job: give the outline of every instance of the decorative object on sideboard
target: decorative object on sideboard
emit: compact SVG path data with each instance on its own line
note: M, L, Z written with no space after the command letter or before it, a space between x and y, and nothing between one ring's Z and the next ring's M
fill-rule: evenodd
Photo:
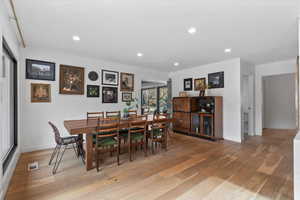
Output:
M224 72L215 72L217 73L212 73L208 74L208 87L209 89L220 88L224 88Z
M84 68L65 65L60 65L60 73L59 92L61 94L74 94L83 95L84 93Z
M184 91L189 91L193 90L193 78L186 78L188 79L184 79Z
M134 91L134 74L128 73L123 73L122 71L120 81L120 90L123 91Z
M98 73L94 71L90 71L88 74L88 76L89 80L93 81L97 81L98 79Z
M26 59L26 79L45 80L51 81L55 81L55 63L51 62L42 61L38 60Z
M87 85L87 97L99 97L100 95L100 87L97 85Z
M31 83L31 102L34 103L47 103L51 102L51 85L49 84L35 83Z
M118 103L118 88L116 87L102 87L102 103Z
M181 92L179 92L179 96L182 97L188 97L188 93L183 91Z
M132 93L124 92L122 94L122 102L131 102L132 100Z
M102 70L102 85L107 85L118 86L119 78L119 72L106 70Z

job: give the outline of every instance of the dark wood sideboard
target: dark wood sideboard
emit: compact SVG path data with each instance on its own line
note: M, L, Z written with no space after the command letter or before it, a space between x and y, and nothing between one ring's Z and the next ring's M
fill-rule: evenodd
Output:
M193 136L208 138L214 140L223 139L223 101L221 96L206 96L202 97L173 97L173 131Z

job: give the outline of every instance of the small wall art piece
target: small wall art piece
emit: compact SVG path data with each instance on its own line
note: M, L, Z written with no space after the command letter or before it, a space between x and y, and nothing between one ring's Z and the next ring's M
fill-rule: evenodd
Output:
M209 89L218 88L224 88L224 72L215 72L217 73L212 73L208 74L208 87Z
M51 88L50 84L32 83L31 84L31 102L34 103L40 103L51 102Z
M60 73L59 92L61 94L74 94L83 95L84 93L84 68L80 67L69 66L65 65L60 65Z
M206 88L206 78L198 78L200 79L195 79L194 82L194 90L198 91L201 90L205 90Z
M87 97L99 97L100 95L100 87L97 85L87 85Z
M189 91L193 90L193 79L191 78L186 78L188 79L184 79L184 91Z
M118 103L118 88L116 87L102 87L102 103Z
M42 61L29 59L26 59L26 79L44 80L53 81L55 80L55 63L51 62Z
M120 87L121 85L120 90L123 91L134 91L134 74L126 73L121 73L121 78Z
M119 72L106 70L102 70L102 85L107 85L118 86L119 78Z
M125 102L131 102L132 100L132 93L123 92L122 95L122 101Z
M98 79L98 73L94 71L90 71L88 74L88 76L89 80L93 81L97 81Z

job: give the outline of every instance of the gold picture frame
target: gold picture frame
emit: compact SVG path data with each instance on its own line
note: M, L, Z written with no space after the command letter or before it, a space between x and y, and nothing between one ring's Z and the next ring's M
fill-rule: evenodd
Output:
M50 103L51 101L51 85L49 84L35 83L31 83L31 102L34 103Z

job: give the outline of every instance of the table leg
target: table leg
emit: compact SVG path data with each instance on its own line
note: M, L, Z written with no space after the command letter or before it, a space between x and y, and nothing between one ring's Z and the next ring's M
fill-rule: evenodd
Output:
M91 134L86 134L86 157L85 155L86 159L86 169L87 171L93 169L93 135Z

